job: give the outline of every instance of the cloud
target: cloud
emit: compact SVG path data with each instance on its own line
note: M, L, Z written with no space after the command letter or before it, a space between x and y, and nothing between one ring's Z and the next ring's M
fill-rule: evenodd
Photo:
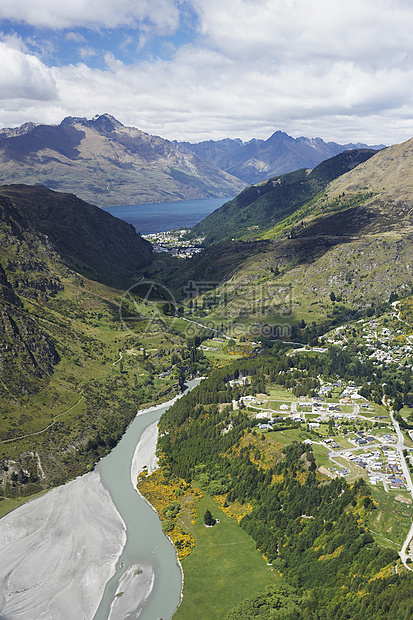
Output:
M108 112L124 123L167 138L196 140L238 137L247 140L253 137L266 138L278 128L294 136L304 135L342 142L394 143L412 136L413 96L410 86L413 81L413 6L406 0L242 0L98 0L35 0L1 0L0 17L18 20L22 14L28 23L58 28L71 28L65 38L82 46L82 62L49 68L29 53L20 38L4 42L16 69L16 79L5 61L0 71L0 95L3 99L2 123L18 124L28 120L59 122L66 115L91 117L96 113ZM87 28L111 28L111 37L100 39L114 42L116 27L122 25L137 27L136 37L128 28L120 29L117 45L98 53L105 62L100 69L89 67L87 61L97 48L85 40ZM163 39L157 49L168 49L168 55L144 60L139 55L139 44L153 38L154 34L177 33L187 19L189 35L182 41ZM13 106L6 98L15 99L28 99L27 108ZM125 58L126 49L134 56ZM81 35L75 28L83 26ZM30 103L33 98L43 103Z
M65 106L77 115L87 116L108 111L124 123L139 127L145 131L173 139L205 139L229 136L247 139L254 137L266 138L278 128L294 135L318 136L344 142L355 141L394 142L399 138L393 134L394 122L385 128L376 122L380 114L397 117L399 109L413 110L413 103L409 86L413 78L413 69L385 70L369 71L347 60L319 65L272 66L255 62L240 63L214 50L189 46L180 49L171 61L160 60L132 65L121 63L111 52L105 55L107 70L94 70L83 64L53 69L53 75Z
M97 53L95 49L89 46L85 46L87 47L80 47L78 52L81 59L84 60L93 57L97 55Z
M204 35L214 46L230 57L248 59L273 57L274 62L306 61L319 58L331 58L369 63L373 65L377 63L400 61L400 53L402 49L407 61L413 50L413 41L411 35L413 24L413 6L404 0L307 0L228 0L224 3L220 0L193 0L201 19L201 28Z
M10 47L7 43L0 42L0 99L10 99L14 100L19 99L37 100L42 102L56 100L57 96L56 84L53 79L51 72L37 57L25 53L14 47Z
M177 29L179 21L179 10L173 0L115 0L63 0L35 0L3 0L0 4L0 20L10 20L35 26L59 29L79 27L100 28L116 28L122 26L134 26L145 20L149 21L159 34Z
M77 32L70 32L66 33L65 38L68 42L69 41L77 43L86 43L86 38L81 34Z

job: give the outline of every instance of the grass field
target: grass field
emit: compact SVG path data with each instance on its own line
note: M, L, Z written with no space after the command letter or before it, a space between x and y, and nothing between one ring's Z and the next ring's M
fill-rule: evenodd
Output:
M379 487L371 486L371 490L374 500L378 502L378 509L371 513L368 523L370 530L375 533L375 537L378 543L384 546L393 548L399 551L411 525L413 514L413 505L398 501L403 498L406 501L411 500L410 496L407 492L393 491L386 493L381 485Z
M299 442L303 441L304 439L308 437L308 433L307 433L300 429L288 429L281 431L271 431L265 434L272 439L284 445L288 445L294 441Z
M266 586L270 585L281 579L278 573L274 573L256 549L253 539L240 528L237 523L222 512L212 498L205 495L198 504L198 516L195 525L191 525L196 541L196 546L192 554L182 561L184 577L183 602L174 616L174 620L223 620L229 611L238 604L241 598L247 598L265 590ZM210 529L205 526L202 518L208 508L215 518L220 522Z

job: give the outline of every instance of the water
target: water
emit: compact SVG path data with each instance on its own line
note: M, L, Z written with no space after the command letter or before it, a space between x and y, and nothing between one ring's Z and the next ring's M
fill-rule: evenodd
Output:
M127 531L127 539L125 547L117 565L117 572L107 584L99 607L93 620L107 620L111 603L119 589L119 580L129 567L150 567L155 576L153 589L141 612L137 610L129 617L132 619L153 620L157 618L170 619L179 604L182 584L182 573L177 563L175 549L167 538L162 532L159 519L152 509L136 491L131 481L131 462L138 442L145 429L158 420L168 407L159 406L135 418L119 443L108 456L101 460L97 467L102 483L109 492L115 505L126 525ZM188 386L191 390L200 380L188 381Z
M116 217L125 221L131 224L135 227L136 231L144 235L153 233L162 232L175 229L192 227L232 198L218 198L191 200L186 201L108 207L104 209Z

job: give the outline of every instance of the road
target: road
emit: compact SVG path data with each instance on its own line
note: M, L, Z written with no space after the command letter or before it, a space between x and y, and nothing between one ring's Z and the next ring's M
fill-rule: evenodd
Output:
M396 448L399 455L404 477L406 480L406 485L413 499L413 485L409 469L406 462L403 452L404 446L404 438L398 422L394 417L393 410L390 408L390 415L392 422L397 434L398 442ZM403 544L400 552L400 556L403 563L409 570L413 570L407 562L408 555L407 552L413 537L413 522L411 527Z

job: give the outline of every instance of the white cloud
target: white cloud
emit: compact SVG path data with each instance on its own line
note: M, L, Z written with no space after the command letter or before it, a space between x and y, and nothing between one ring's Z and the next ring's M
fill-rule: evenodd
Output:
M81 47L78 52L81 59L84 60L93 57L97 55L97 53L95 49L89 46L85 46L87 47Z
M413 6L406 0L228 0L191 0L199 16L200 39L177 48L170 60L157 59L128 65L117 58L112 50L104 55L106 67L100 70L87 67L86 60L94 50L84 44L83 62L75 65L48 68L28 52L19 39L9 39L6 48L16 68L16 76L6 60L0 70L0 96L3 100L2 124L19 124L29 120L58 123L66 115L91 117L96 113L108 112L124 123L167 138L196 140L240 137L246 140L256 137L266 138L278 128L294 136L304 135L342 142L394 143L413 136L413 36ZM81 22L83 26L115 25L147 19L158 32L176 29L179 19L180 0L122 1L101 0L97 9L97 0L63 0L57 5L54 0L37 0L37 18L61 28L63 23L72 28ZM0 17L18 9L27 21L34 23L32 0L1 0ZM134 41L121 32L119 45L137 49L139 37L154 36L146 20ZM15 97L47 101L38 105L29 102L16 112ZM77 32L72 29L68 39L80 43Z
M306 61L319 58L337 58L375 64L379 62L391 62L400 57L401 49L408 58L413 52L413 41L411 35L413 24L413 6L403 0L310 0L225 0L192 0L200 12L202 33L219 49L229 56L248 59L272 57L275 62Z
M370 73L350 62L338 62L324 67L300 66L270 69L254 63L240 64L215 51L188 46L179 51L174 61L147 62L134 66L125 65L108 52L105 58L108 70L92 70L84 64L53 69L53 76L59 87L61 100L70 114L92 116L97 112L109 112L123 122L171 139L205 139L229 136L249 139L254 136L265 138L278 128L294 135L318 135L324 138L347 142L361 140L394 142L404 137L393 133L395 126L377 125L378 110L389 119L401 107L413 110L413 103L409 87L413 77L413 69L395 71L383 70ZM330 118L336 120L336 125L327 122Z
M77 32L71 32L73 31L66 33L65 38L68 42L69 41L77 43L86 43L86 38L81 34Z
M115 28L121 26L133 26L144 20L148 20L160 34L176 29L179 22L179 11L173 0L61 0L35 0L2 0L0 4L0 20L6 19L29 24L37 27L62 28L72 28L81 26L93 28Z
M0 99L7 100L26 99L30 100L45 101L55 100L57 95L56 85L52 77L51 72L39 59L32 55L23 52L16 48L10 46L3 42L0 42Z

